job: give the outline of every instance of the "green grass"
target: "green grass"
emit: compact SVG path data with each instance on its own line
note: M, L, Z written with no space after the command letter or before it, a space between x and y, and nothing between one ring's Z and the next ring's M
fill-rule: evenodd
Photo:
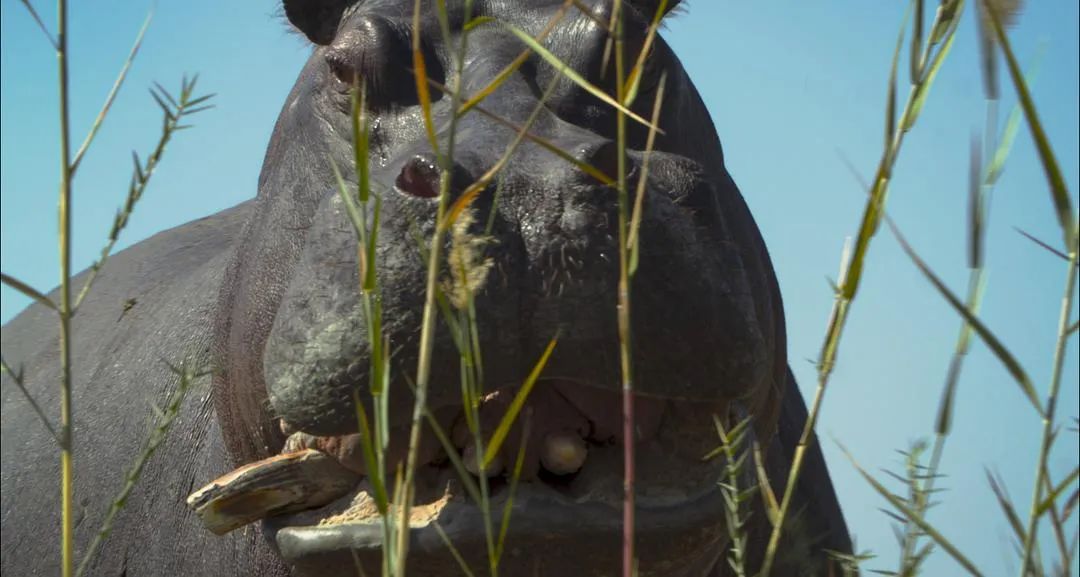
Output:
M774 575L785 530L791 529L793 497L870 255L871 244L884 222L915 266L958 315L960 330L938 405L932 443L916 443L904 452L904 472L890 475L903 489L898 495L848 455L859 474L879 493L898 528L900 557L890 575L919 575L930 555L947 554L969 575L983 575L980 569L934 525L931 516L954 414L958 379L974 337L982 341L1000 361L1040 417L1040 446L1034 460L1031 507L1026 516L1014 506L999 478L987 476L1019 548L1020 577L1066 574L1076 556L1075 520L1078 470L1052 480L1046 463L1061 425L1057 407L1067 344L1078 332L1072 313L1077 276L1078 228L1071 198L1034 103L1004 26L1018 8L1013 2L942 0L929 20L924 0L912 0L899 32L889 72L884 113L884 143L853 243L844 253L833 306L817 362L817 386L787 479L767 479L760 446L748 434L752 416L733 423L730 415L716 415L717 450L705 457L724 459L724 475L716 480L725 498L729 549L724 559L735 576L746 577L749 543L749 502L760 498L771 529L759 577ZM359 291L372 362L369 372L372 414L357 393L354 399L364 458L383 530L383 576L405 576L419 441L425 425L439 438L469 497L476 502L485 516L486 568L469 567L438 524L434 525L466 575L498 575L524 456L523 444L510 470L510 494L495 525L487 475L468 473L492 467L517 419L530 428L527 399L559 341L556 334L523 381L507 412L492 432L480 427L480 407L486 384L475 295L483 286L490 263L483 254L489 240L470 231L474 221L492 223L492 215L477 215L472 203L489 190L521 143L529 139L610 186L618 198L619 280L610 302L618 318L624 438L634 438L631 281L637 269L645 182L663 100L663 79L649 120L631 112L647 55L667 6L661 1L642 51L629 55L622 41L622 2L616 0L611 20L600 22L613 33L605 52L615 73L615 95L596 87L544 47L544 38L582 4L567 0L538 37L486 17L472 17L472 0L467 0L465 28L454 43L443 1L433 3L452 56L453 79L446 87L428 79L419 36L413 36L412 64L427 137L441 168L437 217L432 236L417 239L417 250L427 264L426 292L417 365L406 392L415 398L405 465L388 470L388 400L392 381L390 357L394 345L383 331L377 247L382 201L369 176L369 129L362 78L355 79L351 111L354 150L353 167L333 167L339 193L357 235ZM987 114L984 138L971 143L968 230L969 279L962 299L931 270L886 213L889 188L906 135L915 128L925 106L933 106L931 90L950 53L964 9L980 10ZM73 292L70 264L71 201L75 174L123 83L146 30L145 24L85 141L72 157L70 144L66 0L59 0L55 34L40 20L28 0L22 0L57 52L60 104L60 299L56 301L6 273L2 282L54 311L59 323L63 389L60 423L54 425L27 391L21 371L1 363L58 444L61 461L62 542L58 545L64 577L83 573L107 537L113 521L175 416L197 368L176 369L181 385L159 416L97 535L79 564L74 557L71 323L148 184L173 134L187 126L180 121L206 108L209 96L195 96L195 79L183 81L177 98L160 87L152 94L164 113L161 138L144 162L136 154L131 185L105 245L84 286ZM979 316L985 273L989 196L1001 173L1020 125L1027 125L1037 149L1062 235L1060 243L1036 242L1062 258L1065 278L1049 381L1041 393L1028 372ZM485 109L482 102L533 55L545 60L570 81L609 104L617 113L618 174L605 174L529 131L556 83L551 84L529 118L520 126ZM441 321L448 328L459 357L462 404L473 450L461 455L426 406L436 329ZM518 133L501 158L451 203L450 187L458 120L470 113L485 115ZM503 26L521 41L522 53L484 88L465 95L459 85L470 33L483 26ZM629 577L636 571L634 519L634 443L624 446L624 519L621 575ZM997 132L997 55L1000 50L1019 101L999 136ZM648 142L633 196L626 163L627 121L649 128ZM438 140L431 110L433 88L449 97L451 116L445 141ZM870 553L836 554L838 572L854 574ZM898 84L906 52L909 87L898 115ZM1056 549L1045 558L1038 547L1040 529L1050 530ZM416 29L424 6L416 0L413 19ZM355 183L344 176L351 169Z

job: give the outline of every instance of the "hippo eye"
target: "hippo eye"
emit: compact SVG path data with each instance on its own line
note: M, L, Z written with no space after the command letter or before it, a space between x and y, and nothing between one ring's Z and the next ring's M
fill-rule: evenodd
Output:
M333 41L325 48L324 57L330 71L336 79L335 89L343 91L359 80L364 84L368 106L379 108L391 105L410 106L417 102L415 83L411 70L412 55L411 48L411 31L406 27L380 17L365 16L350 23L349 27L340 31ZM441 64L433 53L425 55L429 67L428 74L438 81L444 81Z
M347 64L341 54L336 52L327 53L326 61L329 68L334 77L339 81L347 85L351 85L358 81L357 73L355 69Z

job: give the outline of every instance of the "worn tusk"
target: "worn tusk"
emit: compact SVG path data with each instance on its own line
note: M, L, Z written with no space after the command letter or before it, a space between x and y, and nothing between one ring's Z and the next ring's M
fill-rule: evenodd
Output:
M565 431L549 433L544 440L541 456L541 462L544 468L550 472L559 475L563 475L577 472L583 465L587 456L587 447L584 441L579 435Z
M465 469L474 475L479 476L480 472L475 445L471 440L462 453L462 459ZM488 478L494 477L502 473L504 468L504 461L501 454L496 454L484 471Z
M332 457L316 450L307 449L275 456L243 466L217 479L190 495L186 503L198 516L205 527L214 533L220 535L266 517L313 508L328 504L347 493L359 480L359 476L341 465Z

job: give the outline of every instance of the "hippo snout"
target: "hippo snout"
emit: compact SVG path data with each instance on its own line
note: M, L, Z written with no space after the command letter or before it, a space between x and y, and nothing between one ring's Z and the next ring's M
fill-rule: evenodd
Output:
M510 193L496 195L494 185L480 195L470 211L469 235L483 239L481 257L491 268L475 295L486 381L495 388L520 382L555 334L560 343L544 374L614 391L619 389L618 340L614 303L619 273L618 198L614 188L543 150L524 150L520 159L509 162L501 186ZM711 202L717 193L698 164L679 155L651 153L642 206L639 266L633 280L636 389L644 394L673 399L712 401L740 396L770 377L770 350L755 309L751 273ZM360 294L356 235L339 194L328 191L319 206L303 252L277 314L264 356L265 376L275 414L313 435L355 432L354 392L368 400L369 342ZM376 260L384 330L393 346L393 383L415 370L427 269L418 240L433 233L440 176L434 155L410 152L377 173L374 193L382 198ZM445 325L440 324L436 334L431 402L434 408L460 404L458 352ZM459 158L450 176L454 198L496 160L482 160L480 144ZM567 147L602 173L614 172L618 165L614 144L595 139ZM413 399L406 392L391 396L391 419L406 422ZM634 188L645 168L646 154L633 151L626 160Z

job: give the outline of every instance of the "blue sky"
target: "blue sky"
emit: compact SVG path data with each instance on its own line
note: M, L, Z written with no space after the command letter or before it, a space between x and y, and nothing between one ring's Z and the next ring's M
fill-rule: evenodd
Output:
M785 298L792 365L807 397L812 393L816 358L833 298L825 277L835 275L844 238L854 234L865 198L840 157L847 157L862 174L871 174L881 153L887 68L905 2L874 0L750 3L698 0L665 31L702 94L723 141L728 167L744 193L770 249ZM128 184L131 148L145 152L156 140L161 118L146 90L154 80L174 88L184 72L199 72L201 89L217 93L216 108L195 118L196 128L174 139L120 246L251 198L273 121L309 50L275 15L279 6L271 0L160 2L143 50L75 184L75 265L82 269L95 258ZM855 473L832 439L842 441L870 470L901 467L897 450L931 433L936 405L960 321L885 233L875 238L859 299L855 302L819 428L838 493L859 546L879 553L871 568L895 568L896 548L882 502ZM48 45L17 0L0 0L0 254L3 270L45 290L57 284L55 236L57 133L54 59ZM1007 527L984 478L984 466L1000 471L1023 512L1027 507L1040 423L1006 372L982 344L976 342L961 380L956 426L946 452L943 502L930 516L989 576L1016 573ZM963 292L967 277L965 256L967 163L971 135L982 128L984 109L973 18L968 13L954 49L900 155L888 208L919 252L956 292ZM1025 126L993 198L988 245L988 283L982 315L1044 391L1048 382L1065 264L1015 233L1016 226L1056 244L1060 238L1044 177ZM1041 42L1046 48L1034 94L1075 203L1080 182L1080 77L1077 2L1062 0L1031 2L1012 38L1022 62L1030 62ZM103 100L150 4L141 0L72 3L72 122L78 142ZM1061 415L1078 414L1077 337L1068 344ZM1050 462L1058 478L1077 465L1077 435L1066 432ZM0 293L0 319L7 321L28 303L6 286ZM960 569L940 552L928 565L928 575L957 575ZM1002 118L1016 100L1009 84L1003 83ZM47 22L53 20L49 7L38 6Z

